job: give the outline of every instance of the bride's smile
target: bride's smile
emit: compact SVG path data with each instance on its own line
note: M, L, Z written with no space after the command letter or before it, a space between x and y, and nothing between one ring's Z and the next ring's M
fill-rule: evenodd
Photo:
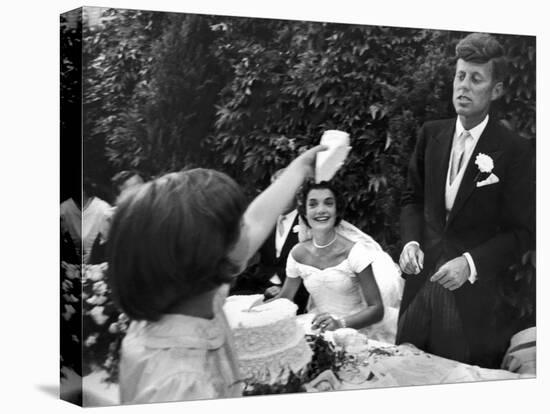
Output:
M336 204L334 194L328 189L314 189L309 192L306 204L306 217L312 230L319 229L327 230L335 226L336 214Z

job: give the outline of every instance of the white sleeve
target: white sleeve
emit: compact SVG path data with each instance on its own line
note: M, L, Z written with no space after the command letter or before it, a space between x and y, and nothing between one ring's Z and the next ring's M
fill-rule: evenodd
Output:
M477 270L474 262L472 257L471 257L470 253L467 252L462 255L467 259L467 260L470 270L470 275L468 279L471 284L475 283L477 279Z
M372 263L375 257L373 249L369 249L363 244L359 242L352 247L349 253L348 258L351 270L354 272L354 276L360 273Z
M286 276L292 278L296 278L301 277L301 273L300 271L298 261L297 263L293 257L292 252L292 250L287 257L286 270Z
M415 241L410 241L404 245L402 250L403 250L409 245L414 244L418 246L419 248L420 246L419 242Z
M399 308L404 286L404 279L401 278L401 274L399 268L388 254L382 250L374 249L362 243L357 243L350 252L349 258L350 266L356 275L364 270L368 265L371 265L374 278L377 284L384 304L387 307Z
M116 209L114 207L108 210L104 216L100 230L103 236L104 241L106 241L108 236L108 235Z

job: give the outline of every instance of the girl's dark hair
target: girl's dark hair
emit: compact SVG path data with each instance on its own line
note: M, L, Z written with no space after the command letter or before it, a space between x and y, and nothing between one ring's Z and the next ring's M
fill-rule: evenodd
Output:
M241 221L247 204L244 193L235 181L225 174L210 169L194 169L183 172L170 173L126 192L118 204L110 231L107 252L109 266L108 278L115 302L131 319L156 321L178 303L231 281L236 266L227 259L227 255L238 239L240 232Z
M467 62L482 64L489 62L492 64L492 76L493 82L501 82L505 80L507 73L507 61L503 46L492 36L485 33L471 33L460 41L456 47L456 56Z
M313 180L308 180L303 184L298 193L297 198L298 204L297 209L298 213L307 226L310 227L306 217L306 210L307 198L310 192L315 189L327 189L331 191L334 196L336 204L336 212L335 227L342 221L342 214L345 208L343 199L332 183L325 181L316 184Z

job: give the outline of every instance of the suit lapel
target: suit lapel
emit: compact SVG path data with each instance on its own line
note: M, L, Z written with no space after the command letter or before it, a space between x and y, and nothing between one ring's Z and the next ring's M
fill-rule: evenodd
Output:
M432 158L427 160L429 166L434 166L430 174L432 178L434 202L434 212L438 215L437 220L444 226L446 218L445 196L447 172L449 164L454 128L456 120L451 120L434 138L435 144L432 153Z
M288 253L293 246L298 243L298 240L297 233L294 232L294 228L299 222L299 215L297 214L292 224L281 250L281 256L279 257L285 257L289 254Z
M474 149L470 158L458 190L456 198L448 217L447 226L456 216L476 187L476 177L479 171L475 161L476 156L480 153L486 154L495 160L500 154L498 151L498 137L495 131L494 123L490 120L478 141Z
M273 263L276 261L276 243L275 245L276 230L274 230L268 237L262 246L261 251L262 249L262 256L266 262Z

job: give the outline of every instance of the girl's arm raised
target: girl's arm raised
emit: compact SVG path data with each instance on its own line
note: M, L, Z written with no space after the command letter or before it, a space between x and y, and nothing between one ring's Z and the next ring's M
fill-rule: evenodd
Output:
M272 230L278 217L292 200L305 178L313 174L313 168L317 153L327 149L327 146L318 145L306 151L291 162L278 179L252 201L244 214L241 233L239 240L229 256L230 260L237 263L246 263L260 247Z

